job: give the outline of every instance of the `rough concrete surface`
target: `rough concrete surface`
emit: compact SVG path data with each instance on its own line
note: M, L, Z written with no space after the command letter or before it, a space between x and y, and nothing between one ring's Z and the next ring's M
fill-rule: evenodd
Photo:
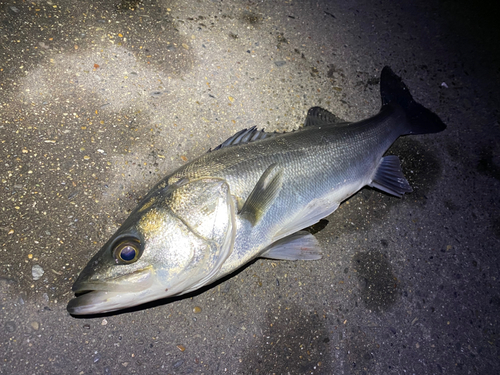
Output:
M500 75L498 11L484 2L436 1L216 1L120 0L88 1L0 1L0 200L0 374L500 374L499 334L500 162ZM375 114L380 107L379 73L386 64L405 80L417 100L438 114L449 127L444 133L401 138L388 152L399 155L414 192L398 199L370 189L363 189L323 222L316 235L325 251L321 261L288 262L259 259L231 277L184 298L162 301L121 313L88 318L74 318L65 311L74 279L152 185L167 173L218 144L237 131L254 125L270 131L295 129L302 125L308 107L321 106L352 122Z

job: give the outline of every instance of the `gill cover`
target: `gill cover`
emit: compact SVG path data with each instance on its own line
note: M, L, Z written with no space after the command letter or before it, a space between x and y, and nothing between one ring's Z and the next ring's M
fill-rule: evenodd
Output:
M191 244L190 249L184 249L177 247L175 242L167 244L169 251L182 257L181 252L189 252L190 261L182 269L178 282L173 281L172 290L169 291L169 295L183 294L196 289L213 281L225 261L231 253L233 248L236 230L235 219L235 205L228 186L224 180L212 178L203 178L186 182L180 182L178 187L173 190L165 199L165 204L176 218L185 225L191 233ZM170 268L168 273L173 277L176 271Z

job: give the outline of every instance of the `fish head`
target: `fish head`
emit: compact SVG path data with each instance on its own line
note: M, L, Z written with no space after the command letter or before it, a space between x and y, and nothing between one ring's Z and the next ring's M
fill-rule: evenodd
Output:
M189 181L185 179L151 192L139 205L111 238L90 261L78 277L72 289L78 295L68 303L68 311L73 315L98 314L130 307L158 299L187 293L215 280L218 272L232 251L235 234L235 204L225 180L210 178Z

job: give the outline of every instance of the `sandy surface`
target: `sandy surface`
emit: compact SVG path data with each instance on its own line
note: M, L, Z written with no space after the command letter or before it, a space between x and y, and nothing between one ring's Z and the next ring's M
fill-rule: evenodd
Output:
M495 8L456 2L390 1L131 1L8 1L0 3L0 202L0 374L224 374L499 374L500 224L499 29L495 26L500 14ZM91 257L114 232L148 189L164 175L218 144L238 130L255 125L270 131L295 129L302 125L308 108L319 105L350 121L361 120L379 111L379 73L385 64L402 76L417 100L438 114L449 127L444 133L402 138L388 152L398 154L414 192L400 199L364 188L327 218L328 224L316 234L324 250L324 259L312 262L257 261L226 280L192 295L121 313L87 319L71 317L66 310L74 280Z

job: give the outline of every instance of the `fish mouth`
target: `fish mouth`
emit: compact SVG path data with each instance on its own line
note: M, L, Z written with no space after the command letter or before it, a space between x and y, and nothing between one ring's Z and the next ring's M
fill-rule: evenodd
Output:
M165 293L164 289L160 287L155 282L155 278L151 269L145 269L115 279L99 281L87 281L78 279L71 289L75 292L76 297L70 300L67 306L67 311L72 315L85 315L106 313L138 305L158 298L158 295Z
M76 281L72 287L72 291L77 294L94 291L102 291L117 292L121 291L132 292L140 291L150 287L154 281L153 273L151 267L147 267L122 276L94 280L90 279L85 271L82 274Z
M146 299L144 293L140 292L116 292L97 290L86 292L70 300L67 306L67 311L72 315L90 315L107 313L133 306L150 301L152 299Z
M76 297L70 300L67 306L67 310L72 316L102 314L132 307L156 300L183 294L198 288L193 286L193 282L189 278L185 278L172 285L167 288L163 283L159 282L155 272L149 267L118 278L103 280L97 280L87 281L87 278L82 274L73 285L72 289Z

